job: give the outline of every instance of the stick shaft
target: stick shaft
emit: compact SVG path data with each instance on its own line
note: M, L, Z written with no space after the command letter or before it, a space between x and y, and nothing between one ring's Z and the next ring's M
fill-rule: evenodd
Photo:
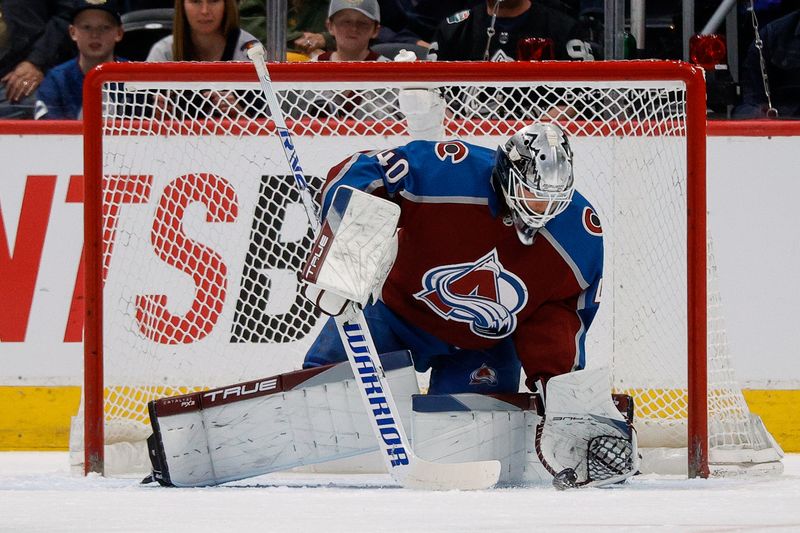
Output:
M282 111L272 86L272 82L266 64L263 49L259 46L248 51L258 74L260 84L270 110L272 119L280 136L282 148L288 164L291 170L307 216L315 236L318 232L320 227L319 214L310 192L306 178L295 149L293 139L284 119Z
M337 330L344 346L373 430L389 472L398 481L402 482L406 477L403 473L415 459L405 432L392 394L385 377L378 354L362 311L350 302L343 314L335 318ZM247 52L259 75L260 83L274 122L281 138L284 153L295 178L295 183L301 195L306 212L315 234L319 231L320 223L297 155L275 94L260 45L256 45Z

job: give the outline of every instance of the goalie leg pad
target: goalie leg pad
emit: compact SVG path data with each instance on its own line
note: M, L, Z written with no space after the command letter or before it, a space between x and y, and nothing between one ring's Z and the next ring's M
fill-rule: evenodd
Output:
M372 452L378 449L348 362L289 373L203 392L157 400L149 404L154 435L149 439L153 478L163 484L186 487L214 485L305 465L314 464ZM410 427L411 396L419 391L409 352L394 352L380 357L395 396L403 423Z
M420 457L430 461L448 463L490 460L497 460L501 462L500 484L519 484L525 481L527 467L528 448L532 446L532 433L527 427L535 428L539 420L535 407L535 395L525 393L503 394L494 396L471 393L419 395L413 397L412 407L412 439L415 450Z
M597 421L585 412L572 413L571 419L580 419L564 427L559 424L545 424L544 409L538 395L524 393L493 395L465 394L414 395L412 415L412 441L419 456L427 460L446 463L471 461L498 460L501 464L500 483L508 485L551 483L559 489L585 485L585 479L591 479L597 486L619 477L625 478L635 472L637 460L635 434L611 434L606 423ZM627 428L632 417L632 404L627 396L615 395L606 401L617 413L608 412L614 418L624 420ZM596 423L594 431L586 429L589 423Z

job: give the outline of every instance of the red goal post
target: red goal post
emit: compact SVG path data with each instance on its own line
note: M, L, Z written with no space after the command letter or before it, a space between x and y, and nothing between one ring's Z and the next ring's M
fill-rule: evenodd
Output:
M411 141L403 115L391 107L398 91L419 88L441 92L446 102L445 135L491 143L523 124L551 115L577 138L594 138L586 153L605 155L653 149L653 153L624 172L647 174L651 165L675 165L664 174L681 182L672 188L684 196L677 201L686 218L675 223L677 235L661 234L646 220L640 226L655 233L629 242L673 239L685 281L675 288L681 303L667 315L684 332L677 335L685 346L679 356L670 348L643 353L640 357L685 358L686 430L688 434L688 474L693 477L709 474L707 346L706 152L705 84L702 69L682 63L645 61L641 62L445 63L300 63L268 65L280 100L288 107L287 122L297 141L304 168L334 140L336 162L360 148ZM210 192L205 205L221 200L232 205L245 197L232 184L221 197L214 172L207 169L238 158L251 165L262 150L270 153L256 163L263 173L287 174L286 163L279 157L279 141L259 99L255 70L250 63L105 64L89 73L84 86L86 315L83 449L85 472L104 471L104 432L109 422L111 397L130 393L117 382L112 393L105 372L116 359L136 360L137 354L154 353L160 359L162 346L142 348L143 325L132 314L122 321L121 334L109 330L122 300L129 306L144 305L141 294L128 301L115 293L114 299L104 300L107 276L136 255L117 260L112 240L121 213L134 210L121 205L108 207L126 191L103 189L123 175L153 178L133 185L134 192L162 186L154 160L181 159L195 182L199 179ZM370 107L383 109L333 117L296 103L322 95L358 106L375 97ZM221 117L215 95L232 93L239 110ZM141 398L145 402L156 394L184 390L166 383L159 369L153 378L159 385ZM196 136L209 143L195 155L181 145L181 136ZM191 337L160 339L184 356ZM201 310L209 326L228 310L226 302L219 302L219 310ZM619 218L613 199L598 208L604 221ZM577 171L591 165L577 162L584 152L576 148L576 185L581 191L588 179ZM207 219L204 226L219 226L227 221L223 206ZM140 240L153 242L172 233L153 227ZM261 148L240 156L236 145L251 145L253 136ZM609 176L624 165L613 160L599 164ZM646 140L640 145L616 150L628 136ZM301 363L303 343L292 345L295 364ZM123 381L147 363L134 362L132 369L121 372ZM195 379L190 386L209 387L227 384ZM140 238L125 227L126 246ZM661 159L660 150L677 154L672 162ZM202 161L204 149L220 161ZM115 283L145 267L132 266L132 272L114 279ZM127 348L118 340L128 336L136 339ZM152 275L137 288L154 287ZM272 373L254 365L262 374L239 379L251 379ZM176 202L162 201L162 209L175 208ZM158 95L172 102L158 108ZM620 298L609 313L627 304ZM651 147L663 138L667 149ZM609 223L606 233L622 228ZM665 320L657 314L641 320ZM607 257L607 270L618 262ZM162 283L170 285L173 279L168 273ZM609 199L627 192L609 192ZM147 304L156 309L158 297ZM653 384L654 389L677 386Z

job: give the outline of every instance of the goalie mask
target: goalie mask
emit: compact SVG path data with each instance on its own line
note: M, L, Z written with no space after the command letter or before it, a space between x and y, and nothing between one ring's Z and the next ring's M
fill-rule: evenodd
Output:
M506 143L498 148L494 171L494 181L499 185L510 212L520 240L525 244L531 244L536 231L568 207L574 192L574 185L571 148L564 132L559 126L550 123L526 126L513 135Z

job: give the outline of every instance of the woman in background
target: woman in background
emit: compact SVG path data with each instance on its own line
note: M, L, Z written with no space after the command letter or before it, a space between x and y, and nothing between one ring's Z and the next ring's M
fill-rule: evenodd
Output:
M178 61L248 61L246 54L241 49L244 44L256 38L239 27L239 14L236 0L176 0L172 34L158 41L152 46L147 58L149 62ZM194 102L193 106L207 116L236 118L246 107L234 91L208 91L202 94L207 100ZM167 95L158 95L155 99L155 117L174 116L174 107ZM184 114L195 115L184 110Z
M146 61L248 61L247 56L241 50L241 45L256 38L239 27L239 13L236 0L176 0L173 24L173 34L160 40L153 45Z

